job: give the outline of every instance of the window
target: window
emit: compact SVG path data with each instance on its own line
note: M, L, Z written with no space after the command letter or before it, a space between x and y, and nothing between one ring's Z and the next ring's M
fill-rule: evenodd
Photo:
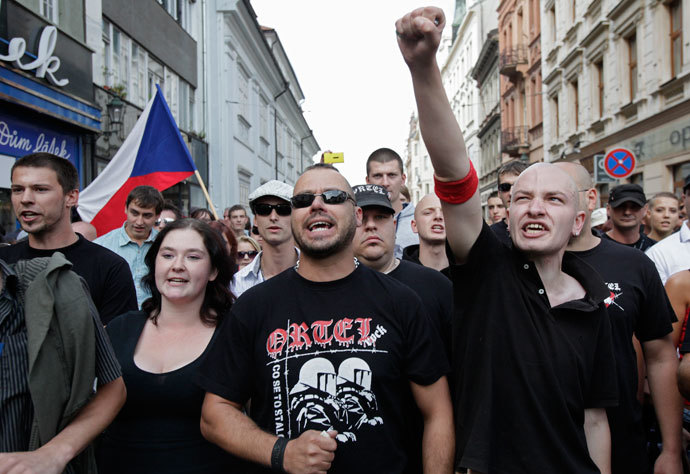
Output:
M104 85L112 86L112 80L111 57L110 53L111 35L110 31L111 29L111 24L107 20L103 19L102 22L102 42L103 46L102 50L103 66Z
M673 77L677 76L680 72L682 64L682 13L681 0L675 0L669 4L670 18L671 66L671 76Z
M112 85L118 85L121 81L121 57L120 53L121 45L121 35L120 31L116 28L112 26L112 46L111 50L112 58L111 64L112 64L111 74L112 80Z
M238 86L238 91L237 104L239 113L249 124L249 75L241 65L238 68L237 82Z
M560 126L559 113L559 103L558 96L554 96L552 100L552 114L553 116L552 121L554 125L554 136L557 140L560 135L559 124Z
M132 41L132 49L131 68L132 72L131 79L131 92L128 96L133 103L141 107L145 105L147 101L147 52L137 44Z
M158 0L158 3L163 6L164 9L176 20L178 20L178 0Z
M40 14L53 23L58 24L58 0L40 0Z
M248 199L250 186L250 182L251 176L245 173L240 171L238 174L238 184L239 198L239 202L248 208Z
M601 60L594 64L594 74L595 96L595 103L597 106L598 118L602 118L604 114L604 69L603 60Z
M178 92L179 92L179 98L178 102L179 112L179 121L178 125L181 129L186 130L190 130L189 109L189 96L190 88L189 84L182 80L180 80Z
M551 43L555 43L557 38L556 33L556 14L555 1L554 4L549 8L548 13L548 20L551 36Z
M571 94L573 107L573 122L575 132L579 129L579 98L578 81L576 80L570 83Z
M163 73L163 67L161 64L149 57L148 60L148 96L147 100L154 96L156 92L156 84L160 85L161 89L164 91L164 87L165 83Z
M259 120L260 122L259 126L260 128L260 136L266 140L268 140L269 132L268 116L269 112L269 108L268 101L262 96L260 96Z
M634 34L627 39L628 51L629 83L630 92L629 96L630 102L634 101L637 91L637 81L638 69L637 54L636 35Z

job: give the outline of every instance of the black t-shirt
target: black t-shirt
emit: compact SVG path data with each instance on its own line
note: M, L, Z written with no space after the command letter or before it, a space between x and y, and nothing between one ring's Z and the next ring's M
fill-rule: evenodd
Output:
M115 419L100 438L97 451L98 471L103 474L138 473L244 473L238 460L204 438L200 430L201 409L205 394L193 381L201 362L207 354L211 343L199 358L180 368L169 372L158 374L142 370L134 363L134 352L148 317L146 313L138 311L124 314L112 321L106 328L122 368L123 378L127 388L127 400ZM215 330L212 342L216 337L219 330Z
M138 309L134 285L128 264L123 258L102 246L92 243L78 233L78 241L66 247L47 250L31 248L27 239L10 246L0 248L0 258L9 263L40 257L49 257L55 252L61 252L73 265L72 270L83 278L88 284L91 296L98 311L103 324L108 324L113 318L126 312Z
M415 291L420 298L424 308L439 332L448 356L450 359L451 341L452 295L452 282L441 273L433 269L407 261L401 260L398 266L392 271L388 275L403 283Z
M508 228L507 221L505 218L500 221L490 226L491 229L499 239L503 243L509 247L512 247L512 242Z
M404 248L403 251L402 260L414 263L418 265L424 266L419 257L420 251L420 244L415 244ZM447 278L450 279L450 271L449 266L438 271ZM432 270L436 271L435 269L428 267Z
M309 429L338 431L338 448L329 473L355 473L410 472L407 451L412 410L415 409L409 382L426 385L436 382L448 369L439 339L417 296L407 287L390 277L359 265L351 274L339 280L328 282L314 282L304 279L292 268L246 291L233 306L229 317L221 326L221 333L201 368L198 380L203 388L228 400L242 404L251 398L251 417L263 430L292 439ZM256 472L268 471L255 465Z
M603 303L607 294L606 287L591 268L576 257L565 254L562 270L577 279L587 292L585 297L552 308L534 264L517 251L502 244L485 223L465 265L451 265L454 289L453 347L453 387L458 465L487 473L599 473L589 455L583 426L585 409L616 405L617 391L609 321Z
M608 287L609 296L605 301L611 321L614 353L616 360L619 391L619 405L607 409L612 438L612 467L614 473L645 473L647 465L646 444L642 416L642 408L637 399L638 375L636 355L632 342L633 333L642 343L668 335L676 318L653 262L640 251L608 239L601 239L600 243L590 251L572 252L593 267L603 278Z
M645 235L644 233L640 232L640 237L635 243L629 244L622 243L612 239L607 233L603 232L598 235L612 242L629 247L640 250L643 252L658 242L654 240Z

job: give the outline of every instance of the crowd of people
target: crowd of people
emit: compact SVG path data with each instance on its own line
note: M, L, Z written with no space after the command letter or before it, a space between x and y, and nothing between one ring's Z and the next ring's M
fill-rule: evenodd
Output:
M13 210L26 237L0 250L0 472L207 473L235 472L344 473L555 473L678 474L689 471L686 453L690 416L682 396L690 397L690 356L679 360L690 348L686 327L690 303L690 225L682 213L690 204L690 176L686 177L683 200L668 191L647 199L640 185L622 184L611 189L605 210L588 171L579 163L534 164L512 161L498 171L498 191L488 197L484 216L476 176L443 87L435 56L446 21L441 9L428 7L411 12L396 22L398 45L411 74L422 133L435 173L435 192L411 203L401 157L389 147L376 150L367 159L364 183L352 186L332 165L319 163L305 169L293 187L273 179L249 194L249 211L239 204L226 208L221 220L209 209L196 209L187 217L152 186L138 186L128 194L123 225L97 238L94 226L75 218L79 195L77 170L66 160L44 152L18 158L10 172Z

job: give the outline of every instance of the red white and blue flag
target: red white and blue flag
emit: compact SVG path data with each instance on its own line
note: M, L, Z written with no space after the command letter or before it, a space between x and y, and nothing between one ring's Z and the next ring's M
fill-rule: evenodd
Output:
M96 227L99 236L121 226L126 219L125 208L126 199L131 190L140 185L148 185L162 191L176 184L193 174L196 168L186 145L161 91L157 85L157 92L149 102L132 130L116 154L104 170L97 176L95 180L80 193L78 211L82 218Z

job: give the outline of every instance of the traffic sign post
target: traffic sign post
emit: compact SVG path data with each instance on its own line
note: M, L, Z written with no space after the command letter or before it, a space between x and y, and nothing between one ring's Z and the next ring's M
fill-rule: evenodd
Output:
M609 176L615 179L620 179L625 178L631 175L635 168L636 160L634 155L630 150L623 148L617 148L607 153L604 160L604 169Z

